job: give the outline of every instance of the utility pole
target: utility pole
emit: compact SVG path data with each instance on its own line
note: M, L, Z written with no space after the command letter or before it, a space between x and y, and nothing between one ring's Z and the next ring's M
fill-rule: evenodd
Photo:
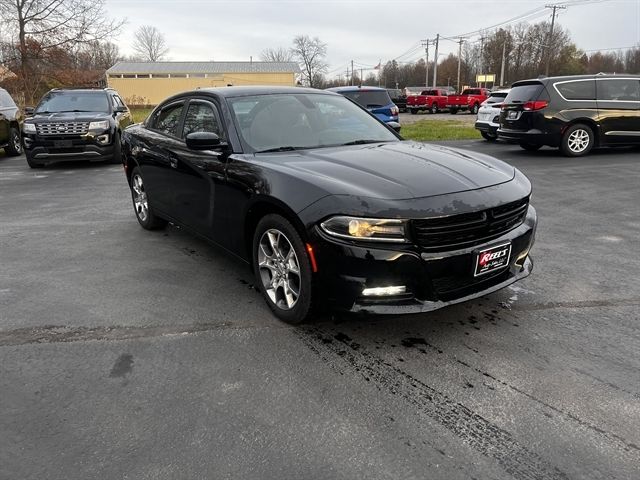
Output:
M361 73L360 78L360 85L362 86L364 83L363 73L363 69L361 66L360 73Z
M500 86L504 86L505 85L504 81L505 69L505 64L506 56L505 58L506 48L506 39L503 44L502 54L501 73L500 82Z
M345 86L348 85L349 81L349 68L347 67L346 71L345 82Z
M479 60L479 65L478 69L479 69L478 75L483 75L483 55L484 43L485 37L482 36L480 39L481 45L480 43ZM482 87L482 82L477 82L479 87Z
M351 60L351 86L355 85L354 84L354 62L355 61Z
M459 41L458 60L457 81L456 88L458 92L461 92L460 84L461 80L461 62L462 46L464 42L464 38L460 38Z
M547 77L549 74L550 64L551 58L553 51L552 47L553 45L553 36L556 13L558 9L566 9L566 6L556 5L545 5L545 8L551 8L553 11L552 16L552 20L550 28L550 33L548 39L546 48L547 54L545 74Z
M425 83L425 88L428 88L429 80L429 50L430 40L427 39L422 41L422 45L425 46L426 61L425 64L426 68Z
M434 64L433 84L433 88L436 88L437 78L438 55L439 39L439 34L437 34L435 42Z

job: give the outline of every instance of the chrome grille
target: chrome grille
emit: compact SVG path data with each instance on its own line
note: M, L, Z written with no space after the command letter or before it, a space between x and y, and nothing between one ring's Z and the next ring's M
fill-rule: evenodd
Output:
M87 133L89 128L89 122L52 122L50 123L40 123L36 124L36 130L39 135L83 135Z
M411 220L411 228L416 243L427 250L452 250L477 245L498 237L522 224L525 218L529 203L529 199L525 198L520 200L482 211L429 219Z

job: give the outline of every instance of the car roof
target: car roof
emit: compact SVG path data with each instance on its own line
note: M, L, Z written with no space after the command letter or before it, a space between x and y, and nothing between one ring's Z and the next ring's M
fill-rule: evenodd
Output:
M258 95L277 94L328 94L326 91L312 88L298 87L293 86L289 87L279 86L229 86L227 87L202 88L187 92L183 92L181 96L186 94L190 95L205 92L212 93L222 97L228 97L226 98Z
M341 93L339 92L365 91L387 91L387 89L379 87L371 86L343 86L339 87L333 87L324 90L328 91Z
M579 80L583 80L617 78L629 78L640 79L640 75L634 74L609 74L597 73L599 74L577 75L546 77L543 76L538 78L524 79L516 82L511 86L516 86L523 83L535 82L539 82L544 84L564 81Z

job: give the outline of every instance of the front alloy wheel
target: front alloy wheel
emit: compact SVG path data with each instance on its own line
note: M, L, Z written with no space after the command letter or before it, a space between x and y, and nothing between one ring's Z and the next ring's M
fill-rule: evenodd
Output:
M308 318L312 311L312 272L310 260L304 244L297 231L289 221L279 215L272 214L262 218L256 228L253 244L253 256L254 272L259 286L269 307L277 317L288 323L299 324Z
M594 142L594 135L592 129L586 125L578 124L572 126L567 129L562 139L561 149L566 156L575 157L586 155L592 149Z
M150 230L161 228L165 226L167 222L164 220L156 216L149 204L147 195L143 179L139 169L135 168L132 173L131 182L131 189L133 205L137 220L143 228Z

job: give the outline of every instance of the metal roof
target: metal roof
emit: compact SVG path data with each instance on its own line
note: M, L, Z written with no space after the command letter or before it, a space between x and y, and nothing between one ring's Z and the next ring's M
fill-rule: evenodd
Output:
M294 62L119 62L107 70L107 74L206 74L243 73L300 73L300 68L298 64Z

